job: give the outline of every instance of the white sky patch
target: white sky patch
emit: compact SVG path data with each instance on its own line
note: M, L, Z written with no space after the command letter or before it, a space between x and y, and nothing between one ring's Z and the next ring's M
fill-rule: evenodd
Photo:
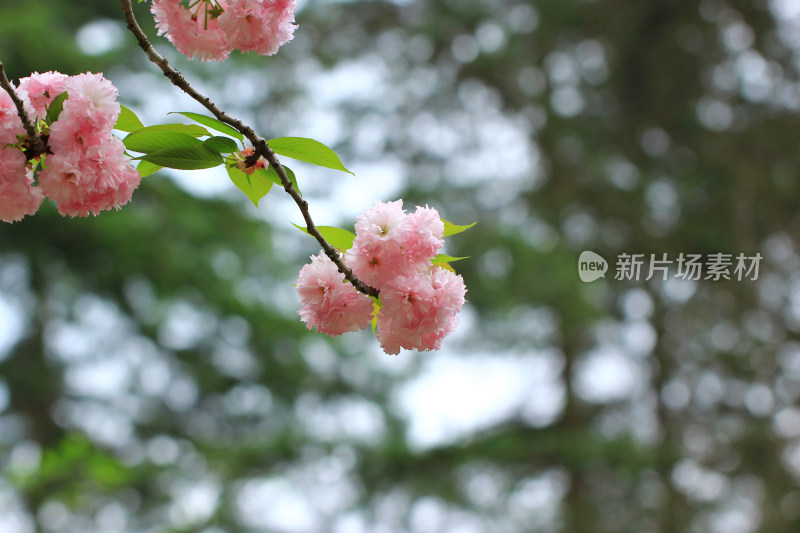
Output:
M78 46L83 53L92 56L100 55L114 50L120 47L126 38L126 31L124 26L119 21L107 19L99 19L91 22L81 27L76 36L76 41Z
M238 492L236 500L237 511L243 523L249 527L269 529L282 533L302 533L314 531L318 531L321 524L318 515L313 510L306 494L297 489L289 480L282 478L256 479L246 481Z
M455 157L448 160L445 165L445 173L450 176L454 184L473 185L485 182L488 176L505 181L525 179L526 183L519 183L524 188L535 184L526 182L538 178L534 171L539 165L540 158L537 147L531 144L529 131L521 121L488 112L483 116L464 115L460 117L454 115L452 123L454 131L460 131L463 141L454 153L469 153L469 157ZM464 137L464 132L473 132L473 138Z
M334 69L323 71L317 67L313 69L309 67L306 85L309 95L309 99L317 105L323 108L329 107L349 101L358 102L363 105L384 97L388 74L383 59L377 53L354 60L340 62Z
M205 479L201 480L178 480L170 489L173 499L169 514L172 523L181 528L191 528L202 524L212 516L218 507L221 493L220 483L213 479Z
M32 533L36 530L31 519L25 511L23 504L15 489L1 481L0 486L0 533Z
M357 396L341 398L333 401L322 402L318 396L311 394L304 394L298 400L296 406L297 418L309 434L321 440L338 440L342 439L358 441L373 445L377 444L385 434L385 424L383 413L378 405Z
M577 366L574 377L576 392L585 400L590 402L601 403L619 400L633 396L637 389L645 382L644 369L641 362L635 360L613 347L602 347L588 353Z
M772 0L768 3L773 12L778 18L789 19L800 17L800 3L795 0Z
M418 375L398 387L393 399L396 406L409 422L407 437L411 446L422 449L451 443L472 433L492 426L518 413L535 418L552 418L560 412L562 392L558 381L562 362L556 355L542 353L529 355L509 354L502 355L494 354L459 356L444 351L431 355Z
M0 360L5 358L10 350L19 339L23 332L24 324L24 320L21 310L12 305L6 298L0 295Z
M165 169L159 172L164 173L174 180L178 185L189 193L197 197L204 198L215 198L229 193L235 190L235 187L228 176L223 166L213 168L188 171L184 170Z
M121 358L115 357L107 359L92 361L87 364L77 364L66 369L65 380L70 389L77 394L101 398L112 399L128 388L132 377L132 373L129 364Z

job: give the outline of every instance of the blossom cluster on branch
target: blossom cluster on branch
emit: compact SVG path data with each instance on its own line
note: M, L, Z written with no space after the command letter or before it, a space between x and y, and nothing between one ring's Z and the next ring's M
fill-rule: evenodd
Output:
M424 350L440 349L443 338L455 330L466 291L462 277L454 272L443 262L433 263L444 243L445 225L434 208L417 207L415 212L406 215L401 200L386 203L380 202L357 217L352 245L345 253L345 263L358 278L379 290L380 294L374 307L369 297L357 292L336 269L335 265L322 254L312 257L312 262L301 269L297 285L301 303L300 316L309 329L316 327L319 332L334 336L366 328L374 319L377 330L377 337L385 353L398 354L401 348Z
M117 102L117 89L101 74L88 73L69 76L56 72L36 73L20 80L16 88L6 77L0 61L0 204L0 220L12 222L37 211L45 196L54 200L61 215L84 216L127 204L142 178L164 168L191 170L224 166L232 182L256 205L277 184L292 197L303 215L306 228L297 227L315 238L324 250L301 269L297 285L301 303L299 314L308 327L332 336L372 326L385 353L396 354L402 349L439 350L443 339L455 330L467 287L448 263L461 259L439 253L446 237L470 228L445 222L434 208L422 207L407 215L401 201L381 202L357 217L354 234L344 229L315 225L293 172L276 159L279 155L350 174L335 152L317 140L300 137L277 137L267 141L244 123L227 115L198 91L155 50L134 17L131 0L119 0L129 27L149 59L156 64L171 82L207 109L213 116L186 111L178 113L196 123L145 126L134 112ZM152 0L152 10L160 33L165 34L183 54L203 60L224 60L233 48L270 55L293 37L295 0ZM126 134L123 141L112 134L112 129ZM132 159L140 160L135 170Z
M61 215L86 216L126 204L139 184L140 176L124 153L125 145L111 133L120 111L116 88L100 74L87 73L70 76L56 72L41 73L36 73L21 79L14 92L22 101L29 120L33 121L37 134L44 144L43 153L37 153L9 93L0 91L0 220L8 222L16 221L37 211L45 196L55 201Z
M196 57L202 61L224 61L234 48L243 52L252 51L262 55L274 55L281 46L291 40L296 27L293 23L296 0L195 0L191 2L184 0L154 0L151 8L160 35L165 35L179 51L190 58Z

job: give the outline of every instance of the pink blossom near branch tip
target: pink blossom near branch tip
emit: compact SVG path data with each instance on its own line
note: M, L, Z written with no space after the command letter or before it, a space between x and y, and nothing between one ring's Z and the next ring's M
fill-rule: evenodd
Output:
M243 52L253 51L261 55L273 55L278 52L279 47L291 40L296 27L293 23L296 0L228 0L228 6L218 20L219 26L225 34L230 48L239 50Z
M333 336L366 328L370 324L374 306L371 299L355 290L352 284L345 282L344 274L338 271L336 266L323 252L311 257L312 261L301 269L296 287L302 304L299 314L309 330L316 326L318 332Z
M434 350L440 348L444 338L455 330L458 323L458 314L464 305L466 288L462 277L431 262L444 244L444 224L435 209L428 207L417 207L414 213L406 214L401 199L393 202L376 202L374 206L358 216L355 225L356 235L351 248L345 253L344 262L359 279L379 289L381 306L377 318L377 337L383 350L389 354L398 354L401 349ZM323 276L332 276L332 270L322 270L313 263L301 269L302 288L298 282L298 291L301 295L301 316L308 323L316 317L315 313L326 314L324 292L318 288L331 285ZM337 279L343 279L343 275L337 273Z
M3 90L0 94L0 220L12 222L36 211L45 195L55 201L61 215L85 216L121 206L130 201L132 193L139 185L141 176L124 154L124 144L111 133L120 112L117 89L101 74L87 73L69 76L54 71L42 74L36 73L20 80L19 88L14 91L22 101L30 117L40 121L46 117L48 107L57 96L66 92L67 96L58 118L44 128L42 137L48 143L44 153L22 152L29 140L16 107L8 94ZM33 171L39 164L38 187L33 187Z
M10 95L4 90L0 88L0 146L5 146L9 144L13 144L17 142L17 136L25 134L25 128L18 114L18 111ZM25 95L24 91L17 90L18 94Z
M40 188L32 186L33 178L32 173L25 166L25 156L20 150L13 148L0 148L0 220L7 222L19 221L25 216L35 214L43 200L44 196Z
M202 16L196 16L190 11L181 6L181 0L154 0L150 10L154 16L159 35L165 35L174 46L183 54L192 59L196 57L202 61L224 61L229 56L230 50L224 34L218 26L215 19ZM227 6L225 0L218 0L223 9Z
M403 276L397 278L385 286L381 292L382 305L377 324L378 331L377 337L384 351L389 354L397 354L401 348L423 350L441 349L442 339L454 331L458 323L457 315L463 306L466 289L461 276L447 270L433 267L425 274L411 277Z
M190 10L182 6L180 0L154 0L151 9L160 35L165 35L181 53L192 59L196 57L202 61L224 61L234 48L243 52L252 51L262 55L274 55L280 47L291 40L296 27L293 23L296 0L217 0L216 4L223 10L219 15L210 8L207 0L203 0Z
M55 97L62 93L66 90L66 82L69 76L58 72L50 71L43 73L34 72L29 76L20 80L19 88L27 93L30 102L34 112L31 116L32 119L45 119L47 108Z

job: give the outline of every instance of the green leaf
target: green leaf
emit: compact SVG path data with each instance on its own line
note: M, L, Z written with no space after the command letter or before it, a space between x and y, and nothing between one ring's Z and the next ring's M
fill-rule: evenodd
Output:
M186 146L198 146L204 143L190 135L172 131L153 130L150 128L143 128L126 136L123 142L127 149L137 152L144 153L149 153L175 147Z
M164 168L148 161L142 160L137 167L137 169L140 173L143 178L148 176Z
M325 145L315 140L301 137L280 137L268 141L269 146L276 154L332 169L344 171L353 174L349 170L344 167L336 153Z
M181 146L169 148L147 154L142 159L163 167L186 170L191 170L215 167L223 163L221 154L203 145L196 146Z
M284 165L282 166L286 174L293 186L296 191L302 196L299 186L297 182L296 177L293 171ZM283 183L281 182L280 178L274 168L271 166L267 170L269 179L279 186L283 187Z
M444 224L444 238L464 231L470 228L476 224L476 221L471 224L463 226L456 225L445 220L441 219Z
M132 132L144 127L143 123L139 119L136 114L124 105L120 105L120 115L114 127L114 129L127 132Z
M271 189L273 184L266 175L265 169L257 169L251 176L240 170L234 166L225 166L231 180L251 201L257 208L260 199L264 197Z
M282 187L283 187L283 184L280 179L277 173L273 167L269 166L266 170L268 179L269 179L274 183ZM287 176L288 178L288 174L287 172Z
M344 229L330 226L317 226L317 229L326 241L335 248L341 251L346 251L352 247L356 235L349 231ZM310 235L307 229L296 224L292 224L297 228L305 233Z
M195 137L210 136L212 135L203 127L193 124L163 124L161 125L155 125L144 128L153 131L166 131L182 133Z
M455 257L444 254L438 254L435 258L431 259L431 264L436 264L447 263L461 260L469 258L469 256L461 257Z
M296 177L294 173L291 169L287 167L282 165L287 175L295 190L302 196Z
M227 137L215 136L203 141L204 145L221 153L231 153L237 151L238 148L235 141Z
M62 92L52 100L47 108L46 113L46 123L51 124L57 120L63 108L64 101L68 98L68 92Z
M169 114L178 113L199 123L217 131L233 137L243 142L244 136L240 132L231 126L215 118L191 112L172 112Z

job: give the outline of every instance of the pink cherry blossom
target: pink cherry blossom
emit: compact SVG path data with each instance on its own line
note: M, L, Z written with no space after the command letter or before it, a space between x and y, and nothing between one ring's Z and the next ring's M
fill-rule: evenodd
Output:
M95 118L92 114L79 116L75 113L64 110L60 118L51 125L48 143L53 153L81 152L86 150L90 146L99 144L112 135L109 128L100 128L97 124L105 124L105 118Z
M23 124L18 115L18 111L13 101L8 93L4 90L0 89L0 146L16 143L18 135L23 135L25 131ZM25 95L21 90L16 93Z
M237 49L243 52L253 51L261 55L272 55L276 53L280 46L290 41L293 37L293 33L296 27L293 23L296 0L228 0L228 6L218 20L219 26L225 33L230 48Z
M403 249L398 241L393 240L377 241L357 236L352 247L345 256L345 264L352 269L355 275L364 282L380 290L384 285L396 277L407 272Z
M34 112L31 116L32 119L44 119L46 116L46 111L52 100L66 90L66 83L68 76L58 72L50 71L43 73L34 72L30 76L20 79L19 84L19 88L27 92L30 101Z
M0 220L7 222L15 222L27 215L35 214L44 198L41 190L37 187L32 187L33 178L32 173L25 166L26 160L24 154L16 148L0 148Z
M386 202L376 201L375 205L363 213L357 216L355 225L356 235L366 240L376 241L399 240L407 225L407 216L403 209L403 200L398 200L393 202Z
M196 16L193 12L182 7L180 0L154 0L150 10L154 16L159 35L165 35L175 45L179 52L192 59L196 57L202 61L224 61L231 52L225 35L219 27L216 19L206 16L204 5L200 5ZM225 0L217 0L221 7L225 9L227 5Z
M292 40L295 27L293 18L297 0L216 0L222 11L212 13L211 4L204 0L191 9L183 7L180 0L154 0L151 9L160 35L165 35L179 51L191 59L196 57L203 61L224 61L232 49L238 49L243 52L253 51L262 55L274 55L280 46Z
M405 238L405 233L410 229L407 216L402 207L402 200L385 203L377 200L374 206L358 216L355 223L356 237L351 248L346 257L346 265L352 269L357 277L366 283L379 289L385 284L396 277L407 273L408 267L402 242Z
M20 149L6 146L17 142L17 136L25 136L25 131L12 100L5 91L0 91L0 198L0 220L14 221L37 210L45 194L55 201L61 215L86 216L120 206L130 201L132 193L139 185L141 177L124 154L124 144L111 133L120 111L116 87L101 74L88 73L68 77L55 71L42 74L35 73L21 81L16 93L25 105L31 117L40 119L46 115L46 108L58 94L66 91L68 96L58 117L49 127L49 134L43 137L47 144L47 151L38 159L27 162L26 156ZM40 163L42 168L38 175L39 187L32 187L33 178L31 168Z
M352 248L348 254L348 265L359 278L378 289L398 276L410 275L430 267L430 260L434 258L443 245L444 226L436 210L428 207L418 207L414 214L407 215L402 208L402 200L385 203L379 201L371 208L357 217L355 226L356 236Z
M118 92L114 85L101 74L88 73L71 76L66 80L65 85L68 95L67 99L64 103L62 114L58 120L71 121L78 121L88 124L99 130L112 128L120 113L120 106L117 100Z
M401 348L423 350L432 350L439 349L443 338L452 332L458 324L457 314L463 306L466 290L462 277L444 269L432 268L427 273L412 277L400 276L382 289L381 294L382 307L377 322L377 337L386 353L397 354Z
M344 262L360 280L379 290L381 307L377 317L377 337L385 353L396 354L402 349L432 350L440 348L444 338L455 330L458 323L458 314L463 306L466 289L462 277L449 270L431 264L444 243L444 224L436 210L427 206L417 208L413 214L405 214L401 200L386 203L379 201L371 208L357 217L355 225L356 235L351 248L345 253ZM317 290L315 299L305 294L298 286L303 304L300 314L308 324L317 313L325 313L323 296L326 292L319 292L319 284L309 286ZM344 278L329 261L327 274L336 277L337 283ZM307 283L303 290L310 290Z
M366 328L370 324L373 311L373 303L370 298L356 291L351 284L345 282L345 278L330 259L321 252L316 256L311 256L312 262L301 269L297 284L297 289L301 303L299 314L309 329L316 327L319 332L333 336Z
M54 153L45 159L45 168L39 175L39 183L43 191L57 203L59 214L71 216L87 216L91 213L96 215L101 211L119 207L130 201L132 193L139 185L141 176L131 165L129 160L123 156L124 148L123 143L110 135L106 142L89 147L84 151L76 150Z
M444 225L440 218L437 210L427 207L417 207L416 211L407 217L407 226L401 240L401 245L404 251L404 259L409 270L427 268L430 264L430 260L436 256L444 244Z

